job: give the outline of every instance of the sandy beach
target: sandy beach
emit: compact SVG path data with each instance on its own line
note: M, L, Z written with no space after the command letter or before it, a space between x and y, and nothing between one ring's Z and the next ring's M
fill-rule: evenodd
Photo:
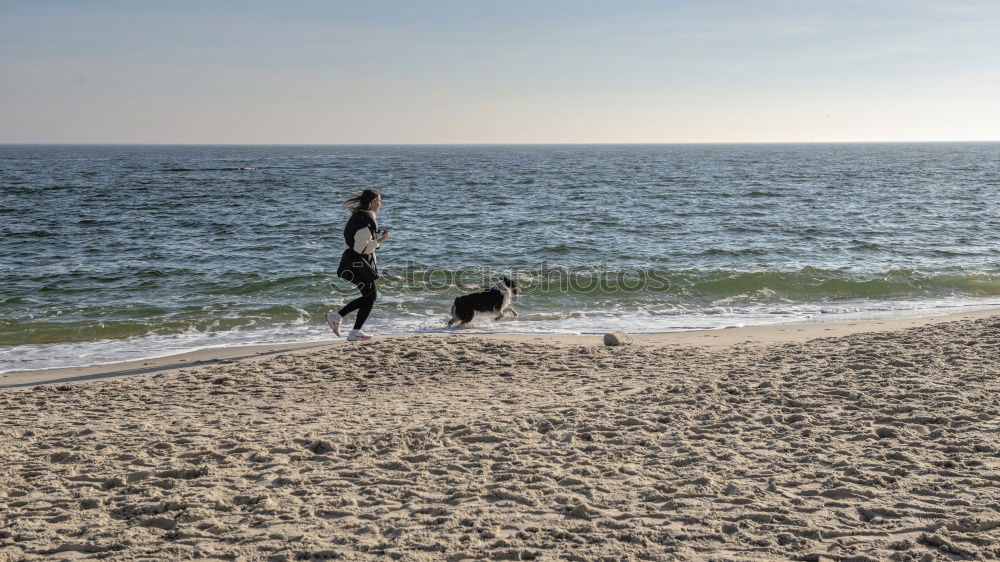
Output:
M233 349L112 366L5 375L0 384L0 561L49 558L167 559L633 560L917 560L998 559L1000 552L1000 316L996 311L944 318L843 324L793 325L643 336L627 347L604 347L598 337L406 337L352 345L342 343Z

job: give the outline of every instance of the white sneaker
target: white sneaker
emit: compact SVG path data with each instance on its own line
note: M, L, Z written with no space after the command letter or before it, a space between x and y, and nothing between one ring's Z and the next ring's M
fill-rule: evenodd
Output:
M366 334L360 330L354 330L352 329L348 335L347 338L348 341L362 341L369 340L373 338L373 336Z
M341 335L339 328L342 321L342 317L338 312L329 313L326 317L328 323L336 336L340 337Z

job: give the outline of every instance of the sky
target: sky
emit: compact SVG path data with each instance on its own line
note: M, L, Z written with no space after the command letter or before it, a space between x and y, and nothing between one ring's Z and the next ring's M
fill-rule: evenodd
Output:
M0 0L0 143L232 143L273 144L823 142L1000 140L1000 0L596 1L580 0L342 1L113 1Z

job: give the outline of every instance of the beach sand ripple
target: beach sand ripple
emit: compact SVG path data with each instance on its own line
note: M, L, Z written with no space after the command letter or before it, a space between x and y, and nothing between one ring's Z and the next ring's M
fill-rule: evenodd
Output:
M996 317L790 344L708 348L642 344L613 348L459 337L405 337L145 377L0 391L0 561L43 558L144 558L481 560L724 559L942 560L1000 559L1000 324Z

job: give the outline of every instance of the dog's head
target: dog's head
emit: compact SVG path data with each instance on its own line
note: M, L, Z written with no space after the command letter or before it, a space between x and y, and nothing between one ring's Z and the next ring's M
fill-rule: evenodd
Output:
M503 276L501 282L512 295L517 295L519 292L519 288L515 280L505 276Z

